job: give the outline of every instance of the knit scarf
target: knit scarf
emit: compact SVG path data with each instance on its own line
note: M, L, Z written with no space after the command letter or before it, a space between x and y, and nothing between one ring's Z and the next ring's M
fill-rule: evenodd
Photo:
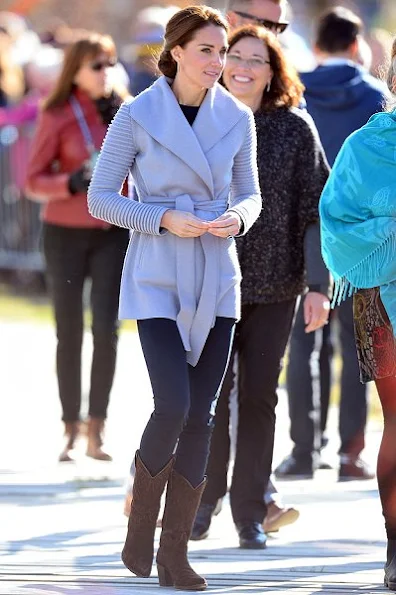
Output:
M333 304L338 304L344 299L352 295L357 289L380 287L380 295L396 336L396 111L389 113L382 113L374 115L365 126L350 136L344 144L336 160L320 201L320 209L323 257L334 278L335 284L335 292Z

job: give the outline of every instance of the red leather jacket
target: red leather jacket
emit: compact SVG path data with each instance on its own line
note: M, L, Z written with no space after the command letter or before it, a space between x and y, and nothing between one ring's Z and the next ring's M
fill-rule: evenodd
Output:
M42 211L42 219L49 223L67 227L90 228L109 228L108 224L92 217L88 211L86 193L70 194L68 187L69 174L80 168L90 156L77 119L69 103L64 106L42 111L39 117L37 128L31 149L27 175L26 191L33 199L44 203ZM78 88L75 94L81 106L96 148L100 150L107 128L103 123L95 104L83 91Z

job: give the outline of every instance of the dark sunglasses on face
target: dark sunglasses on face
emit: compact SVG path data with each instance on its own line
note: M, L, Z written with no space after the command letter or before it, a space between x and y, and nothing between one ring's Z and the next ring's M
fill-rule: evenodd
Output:
M96 72L102 71L104 69L114 67L116 63L115 61L111 61L103 62L98 61L90 64L90 69Z
M289 23L285 22L276 22L266 19L262 19L248 13L243 12L239 11L232 11L239 16L245 19L252 21L257 24L262 26L267 29L278 34L282 33L288 28Z

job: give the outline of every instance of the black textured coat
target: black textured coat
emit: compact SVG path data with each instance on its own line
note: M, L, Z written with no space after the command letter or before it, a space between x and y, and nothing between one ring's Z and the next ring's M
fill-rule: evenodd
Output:
M237 244L243 278L242 283L242 303L246 304L279 302L291 299L302 293L305 288L304 247L304 236L307 225L318 221L318 204L321 193L328 176L329 169L317 131L310 116L303 110L281 108L270 112L256 112L255 117L257 130L258 150L258 167L263 206L260 216L246 236L237 239Z

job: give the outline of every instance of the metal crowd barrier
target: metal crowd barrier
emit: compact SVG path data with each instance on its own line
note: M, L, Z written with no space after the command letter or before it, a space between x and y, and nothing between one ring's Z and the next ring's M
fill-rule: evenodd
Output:
M27 200L23 190L25 182L28 154L34 129L32 125L17 127L8 125L0 128L0 269L6 269L40 271L44 269L43 259L40 249L41 222L39 217L40 205Z

